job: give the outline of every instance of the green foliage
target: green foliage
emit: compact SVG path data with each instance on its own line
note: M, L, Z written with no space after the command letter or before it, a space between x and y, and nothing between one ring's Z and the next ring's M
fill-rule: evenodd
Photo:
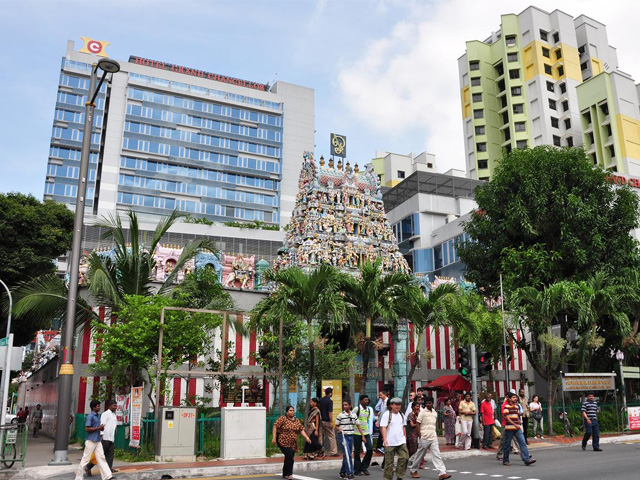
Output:
M456 328L456 340L461 345L465 345L476 344L476 351L489 351L497 361L501 355L501 346L504 342L501 311L487 307L485 299L475 292L460 292L458 300L462 315L468 319L468 324L460 325Z
M319 340L316 344L315 355L316 365L314 371L314 381L318 383L325 379L335 379L342 380L343 385L349 384L350 378L351 370L355 363L356 351L349 349L342 349L336 343ZM304 350L299 362L302 366L307 367L309 360L308 350Z
M213 310L231 310L235 309L235 304L230 295L222 286L215 271L210 268L204 268L187 275L184 280L173 289L171 293L172 298L178 299L183 303L191 308L195 308Z
M199 218L193 217L192 215L188 214L184 216L183 221L185 223L202 224L212 226L210 225L214 225L215 222L203 217Z
M247 229L254 229L273 230L277 231L281 228L277 225L268 225L261 221L255 220L252 222L241 222L231 221L223 222L223 225L230 227L240 228Z
M224 375L216 375L212 378L217 382L217 387L220 391L221 396L229 401L229 396L233 397L235 393L237 380L241 377ZM241 362L233 353L234 351L234 342L227 341L225 345L225 352L226 350L223 372L234 372L240 366ZM207 370L214 372L219 371L222 359L222 352L220 349L216 349L214 356L207 361Z
M499 291L499 274L503 274L506 292L525 286L539 288L564 279L583 280L601 270L611 273L636 262L636 242L628 233L638 226L638 197L627 188L614 188L605 171L593 167L582 148L562 149L543 146L528 150L514 150L503 158L491 181L476 189L477 210L465 225L465 229L475 241L459 245L458 252L467 269L467 278L489 293L497 295Z

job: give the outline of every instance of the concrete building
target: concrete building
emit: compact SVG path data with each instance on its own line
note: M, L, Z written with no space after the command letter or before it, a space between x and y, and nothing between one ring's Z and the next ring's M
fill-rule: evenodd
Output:
M436 172L436 162L435 155L425 152L418 155L411 153L405 155L403 154L390 153L385 151L377 151L375 158L372 159L375 173L379 176L382 187L393 187L401 182L406 178L416 171L431 172Z
M165 215L174 209L213 221L259 221L284 227L289 221L297 190L297 180L303 152L314 148L314 93L312 89L279 81L272 86L131 55L127 61L120 61L121 69L108 85L104 84L98 97L92 138L87 203L87 211L99 215L132 208L144 215ZM75 204L85 104L91 65L99 59L89 51L106 57L98 42L86 38L87 47L77 52L73 41L69 41L62 62L44 196L69 205Z
M616 50L608 44L606 29L604 25L583 15L575 18L559 10L549 13L535 7L529 7L519 14L502 15L500 29L483 41L467 41L465 54L458 59L467 172L471 178L486 179L491 177L504 151L541 145L554 145L560 147L582 145L583 137L577 88L582 82L602 72L616 72L618 67Z

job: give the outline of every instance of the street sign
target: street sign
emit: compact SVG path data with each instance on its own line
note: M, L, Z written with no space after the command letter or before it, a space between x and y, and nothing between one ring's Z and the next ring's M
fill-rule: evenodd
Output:
M629 430L640 430L640 407L629 407L628 410Z
M13 371L20 371L22 368L22 364L24 351L24 347L12 347L11 359L10 368ZM5 366L5 360L6 356L7 346L0 346L0 370L4 370Z
M9 338L7 337L3 337L5 338L0 339L0 346L7 346L8 344Z
M624 366L623 365L622 369L624 376L625 379L640 379L640 367Z
M590 391L615 390L615 373L564 373L562 379L563 391L567 392L570 391Z

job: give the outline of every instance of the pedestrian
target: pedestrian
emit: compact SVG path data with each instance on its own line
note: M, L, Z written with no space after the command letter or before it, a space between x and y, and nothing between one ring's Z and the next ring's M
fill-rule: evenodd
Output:
M100 437L100 432L104 431L105 425L101 421L98 412L100 411L101 403L94 399L90 404L91 413L87 417L85 425L85 430L87 433L85 441L85 448L76 476L76 480L82 480L87 466L90 462L92 454L95 456L101 474L102 480L110 480L112 477L112 473L106 461L103 448Z
M290 405L285 408L285 415L278 418L274 424L272 434L272 443L277 445L284 455L283 474L283 478L289 480L293 480L294 455L298 447L298 435L302 435L309 444L311 440L305 431L301 422L294 416L294 408Z
M522 429L522 420L520 412L520 408L518 402L518 395L511 393L508 398L509 402L505 406L503 412L506 421L505 432L505 442L503 452L503 465L507 466L511 465L509 458L511 440L515 437L520 447L520 456L524 463L528 466L536 462L536 460L530 457Z
M496 457L497 460L502 460L503 453L506 437L505 431L506 427L506 419L505 415L502 415L502 425L501 432L500 441ZM501 408L502 413L505 408L509 403L509 395L504 398ZM512 453L517 453L520 451L514 448ZM513 389L509 394L514 394L516 393ZM514 438L511 443L517 443ZM509 448L511 449L511 445Z
M438 437L436 432L437 412L433 407L434 401L433 397L428 396L424 398L425 408L421 410L417 418L417 422L419 426L419 438L417 451L413 454L409 460L409 465L410 473L413 478L419 478L418 471L427 451L430 450L432 461L434 466L439 472L438 480L444 480L452 477L446 472L446 468L442 459L439 447Z
M376 426L380 429L380 420L384 414L384 413L388 411L388 390L384 389L379 392L379 396L378 401L375 408L377 412L377 419ZM381 434L379 432L378 439L376 444L376 448L380 453L384 454L385 452L383 444L383 439Z
M421 409L419 403L414 403L413 408L405 420L406 422L406 427L407 445L408 453L410 458L418 449L418 440L420 435L419 426L417 419Z
M452 406L456 414L456 416L459 416L459 405L462 401L462 397L460 392L457 392L452 400Z
M473 425L473 418L477 413L476 405L471 400L471 394L467 392L462 402L460 402L459 408L459 412L461 420L461 435L458 448L468 450L471 448L471 440Z
M542 406L539 400L539 397L536 393L532 398L529 408L531 416L533 423L532 433L535 438L539 428L539 433L538 438L544 439L543 432L543 417Z
M407 419L412 410L414 401L416 398L416 393L414 392L410 392L409 396L409 400L406 411L405 410L405 421L407 421L406 419Z
M406 429L404 423L404 415L400 413L401 407L401 399L396 397L389 400L389 409L381 417L379 422L385 451L384 462L384 469L383 480L392 480L394 472L394 461L397 456L396 478L401 480L405 473L409 457L406 442Z
M325 390L325 396L320 400L319 409L321 414L322 426L322 439L318 442L324 446L327 442L329 446L329 455L334 456L338 456L333 420L333 403L332 399L333 391L332 387L327 387Z
M116 473L118 470L113 469L115 433L117 425L117 418L115 414L117 407L117 402L110 400L106 404L107 408L100 418L100 423L104 425L104 429L100 432L102 445L106 461L112 473ZM91 471L94 465L91 461L90 461L86 468L85 473L88 477L92 475Z
M445 404L443 408L444 428L444 432L446 441L446 445L454 445L455 441L455 432L456 414L451 404L451 398L445 400Z
M492 445L493 439L493 429L495 420L494 411L491 400L492 400L492 395L486 392L484 400L481 402L480 409L481 415L480 419L484 427L483 443L482 444L484 449L493 449Z
M582 442L582 450L586 450L587 442L592 435L592 441L593 451L601 452L602 450L599 446L599 426L597 418L598 408L597 401L596 403L594 393L589 392L586 399L583 403L581 409L581 414L584 422L585 432Z
M28 407L23 408L25 409L20 409L17 414L18 422L20 424L25 424L27 420L29 413Z
M316 398L311 398L309 413L307 417L307 433L312 442L305 444L303 452L304 452L304 458L307 459L324 458L324 451L322 446L319 442L319 436L322 426L321 415L318 406L319 400Z
M352 412L352 406L350 400L346 399L343 402L343 412L337 416L335 424L336 430L339 434L339 439L343 454L343 459L340 474L341 478L354 479L354 466L352 454L353 449L354 433L355 428L359 431L360 435L357 439L362 443L362 430L358 421L357 415Z
M35 439L38 435L38 432L42 427L43 412L40 404L37 404L35 410L32 415L32 420L33 436Z
M368 469L370 465L373 452L373 447L371 439L371 430L373 414L373 410L369 405L369 398L366 394L359 397L360 403L353 412L357 416L360 430L354 430L354 476L370 475ZM364 458L361 460L360 456L363 449L365 452Z
M529 407L529 402L525 395L525 391L524 388L519 388L519 396L518 401L522 410L522 418L523 432L527 445L529 445L528 438L528 427L530 414Z

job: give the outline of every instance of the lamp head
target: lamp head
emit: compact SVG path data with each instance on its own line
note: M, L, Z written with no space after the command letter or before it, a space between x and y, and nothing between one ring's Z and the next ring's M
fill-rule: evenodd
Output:
M105 72L108 73L116 73L120 71L120 67L119 63L113 60L107 58L103 58L97 62L97 66Z

